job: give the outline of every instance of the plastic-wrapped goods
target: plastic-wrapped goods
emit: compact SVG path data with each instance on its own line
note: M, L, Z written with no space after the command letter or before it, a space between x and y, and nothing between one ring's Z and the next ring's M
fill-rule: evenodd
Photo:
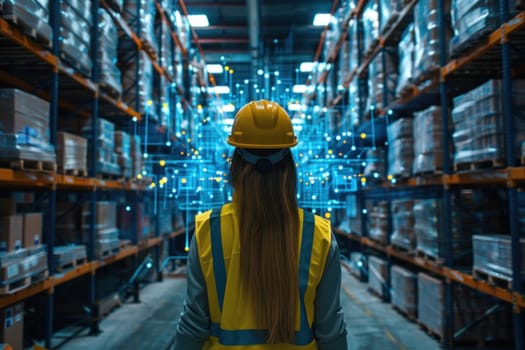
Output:
M397 265L393 265L390 270L392 297L392 304L410 317L416 318L417 310L417 275L412 272Z
M473 273L480 272L484 274L508 281L512 281L512 253L510 236L498 235L473 235ZM525 238L520 238L519 248L521 256L520 266L521 276L525 277Z
M370 238L383 244L387 245L388 225L388 202L382 201L374 205L369 212L369 234Z
M131 148L132 168L132 172L131 176L134 177L141 173L143 165L143 156L141 150L141 141L140 136L136 135L132 135L134 136L131 136Z
M122 76L123 94L122 98L125 103L134 108L141 114L148 114L150 118L157 119L156 110L153 101L153 87L154 77L152 64L147 55L144 51L139 51L139 62L132 58L126 62L129 62L122 71ZM136 65L139 64L138 75L136 77ZM135 54L130 53L134 58Z
M414 231L416 238L416 250L419 254L437 261L442 258L445 241L443 233L443 207L441 199L432 198L432 199L415 200L413 209L414 223ZM452 206L452 244L454 266L467 266L471 264L472 260L470 253L472 249L472 239L471 241L472 230L469 226L469 214L464 212L468 203L465 198L465 203L457 204L455 200Z
M37 38L44 42L50 49L52 46L52 39L53 31L49 23L48 0L0 0L0 16L10 21L12 21L22 27L32 29L28 31L32 37Z
M402 139L413 136L413 118L400 118L393 122L388 125L387 130L387 137L389 143L393 141L398 139Z
M407 177L411 175L414 157L413 119L409 118L400 118L387 126L387 135L389 147L388 150L388 174L395 176Z
M161 21L156 30L156 35L159 40L159 57L160 65L166 70L169 75L173 75L174 71L173 61L174 62L173 56L172 43L171 29L165 21Z
M377 148L373 149L368 149L366 152L366 165L363 171L363 175L366 177L370 177L373 179L383 179L385 174L385 152L386 152L384 148Z
M124 4L124 0L106 0L106 3L113 9L118 12L121 12L123 8Z
M452 7L451 12L452 20L452 24L454 31L454 36L450 41L450 52L453 57L458 56L476 45L477 42L499 27L500 23L500 0L452 0ZM509 8L512 16L517 13L513 0L508 0L509 4Z
M504 138L505 133L502 94L502 82L498 80L490 80L485 83L466 93L455 98L452 113L452 119L455 130L453 137L455 149L454 164L458 170L462 170L463 166L471 163L486 162L491 162L493 166L503 165L505 157ZM520 150L520 142L525 139L525 80L513 80L513 112L516 143L515 146L518 155Z
M439 33L440 27L445 26L445 39L448 43L452 35L452 30L448 24L450 21L443 21L441 24L438 20L438 0L428 0L424 1L418 1L414 8L414 23L415 45L415 62L414 66L415 70L414 75L417 80L426 80L429 73L436 71L440 66L440 35ZM445 14L450 13L450 0L445 0Z
M90 50L91 28L93 24L93 20L91 14L91 0L83 1L75 0L61 1L59 37L60 56L68 62L72 67L85 76L90 76L92 68L91 54Z
M326 32L324 43L323 52L323 56L325 59L328 58L333 51L341 34L342 19L342 10L340 7L337 12L331 20L329 28Z
M397 72L397 49L392 47L385 47L381 53L375 56L375 58L370 63L368 72L369 76L368 82L369 86L368 103L368 108L383 109L390 103L395 100L395 94L397 81L398 77Z
M56 158L54 148L50 145L49 138L49 103L35 96L20 90L14 89L0 89L0 158L14 160L20 159L34 161L42 161L55 162Z
M99 83L101 87L113 96L117 98L121 96L122 92L121 73L117 66L118 34L117 28L108 12L104 9L99 9L99 50L100 78Z
M339 69L337 73L337 83L338 89L343 86L344 83L350 73L350 44L346 39L341 46L341 49L339 50L338 65Z
M385 31L389 29L392 24L398 17L399 13L402 9L403 1L401 0L379 0L380 17L380 22L379 29L380 33L384 33Z
M366 55L372 47L374 42L379 38L379 11L378 0L369 0L365 6L363 10L362 16L363 30L363 51Z
M155 1L143 0L125 0L123 12L123 16L126 21L137 34L147 49L153 53L157 54L158 50L158 46L154 28L156 12ZM140 22L140 31L136 30L139 26L139 20Z
M82 174L87 175L87 142L86 138L66 132L57 132L57 138L56 151L58 172L63 173L71 173L75 175Z
M390 292L388 288L387 284L389 280L389 271L387 261L375 256L370 256L368 260L369 275L368 284L368 288L377 295L384 300L388 300L390 297Z
M493 300L489 297L459 284L453 285L453 295L454 305L453 309L454 329L458 330L463 328L479 318L481 321L476 326L471 328L463 334L456 340L461 341L483 343L486 341L502 341L510 339L510 305L507 305L498 311L486 317L481 317L485 311L494 305ZM426 329L442 339L445 335L445 326L443 322L445 314L445 283L441 280L424 273L418 273L418 322Z
M398 72L398 80L396 88L396 97L404 96L404 92L412 88L415 81L414 77L415 67L415 45L414 26L411 22L404 31L400 39L398 46L399 67Z
M129 134L125 132L121 131L115 131L114 135L115 143L115 151L118 156L118 164L120 168L120 174L129 179L132 175L132 169L133 163L131 153L131 138Z
M416 240L414 228L414 217L413 212L414 200L394 200L391 205L392 225L392 232L391 241L392 245L403 248L410 252L414 251L416 243Z
M98 142L97 154L95 155L98 171L103 174L118 175L120 170L117 164L117 155L115 152L115 143L114 136L115 124L102 118L98 118L96 142ZM91 120L88 120L86 124L82 129L83 135L87 138L88 142L88 162L90 162L92 156L91 152L91 148L89 145L92 141L91 136Z
M414 114L413 130L414 134L414 153L413 174L435 172L443 169L443 139L441 107L433 106ZM451 142L448 143L452 146Z
M440 257L440 245L442 245L443 236L442 221L443 208L440 199L426 199L424 200L415 200L413 209L414 223L414 231L416 238L416 250L424 255L437 259Z
M94 227L95 227L95 254L99 259L111 255L119 250L119 230L117 227L117 203L109 201L97 201L95 206L96 216ZM84 204L82 208L81 220L82 224L82 243L87 243L89 240L89 236L91 216L90 208L89 204Z

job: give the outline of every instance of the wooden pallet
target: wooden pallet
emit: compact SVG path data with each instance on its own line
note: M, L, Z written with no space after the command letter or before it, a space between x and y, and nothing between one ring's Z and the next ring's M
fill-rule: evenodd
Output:
M15 15L7 15L5 14L1 16L6 20L12 23L16 26L20 28L25 34L32 38L39 43L49 48L52 48L52 43L51 38L46 37L46 36L39 32L31 25L26 23L22 18Z
M11 281L6 281L4 285L0 287L0 295L6 295L15 293L20 290L27 288L31 283L31 277L26 277L24 278L18 279Z
M414 176L431 176L442 175L444 174L444 170L441 168L437 167L437 168L430 170L420 171L414 172Z
M33 171L42 172L56 172L57 169L56 162L52 161L30 160L22 159L9 159L5 160L1 160L0 163L3 166L5 166L15 170Z
M47 267L42 270L31 275L30 278L30 284L35 284L44 280L48 278L49 276L49 272L47 268Z
M484 160L469 162L461 162L454 164L454 170L457 172L468 171L472 171L486 169L497 168L501 168L505 166L505 161L498 159L488 159Z
M112 248L101 250L97 252L96 253L96 257L99 259L105 259L116 254L120 251L120 249L119 247L116 247Z
M417 317L415 311L411 313L412 312L408 312L400 307L396 305L392 304L392 309L393 309L407 319L412 322L417 323Z
M431 67L414 78L414 81L417 86L419 86L429 81L433 81L440 78L439 77L440 72L440 68L441 67L437 66L435 67Z
M431 337L435 339L439 342L442 343L444 340L444 334L437 333L437 332L431 329L426 325L420 321L418 319L417 323L418 327L426 333Z
M88 175L87 169L65 169L62 167L58 167L58 173L61 174L75 176L87 177Z
M127 239L121 239L119 242L119 249L122 250L123 250L131 246L131 241Z
M121 97L121 92L116 89L111 85L104 82L100 82L99 85L101 89L105 92L111 97L115 99L120 99Z
M72 261L66 262L63 263L58 266L54 267L57 272L63 272L69 270L74 269L79 266L85 264L87 261L87 257L82 257L84 258L74 259Z
M379 293L375 290L368 286L367 289L369 293L375 296L381 300L381 301L385 301L386 300L385 296L381 293Z
M442 258L433 256L433 255L428 254L428 253L418 249L416 249L415 252L415 256L422 258L425 260L435 263L439 265L443 265L444 264L444 260Z
M395 250L409 255L414 255L415 253L414 249L408 248L392 242L390 246Z
M510 289L512 288L512 279L511 277L507 277L497 276L475 268L473 268L472 274L474 279L482 280L488 282L490 285Z
M152 57L154 61L157 61L158 58L157 53L153 46L148 40L144 39L142 41L142 46L146 52L148 52Z

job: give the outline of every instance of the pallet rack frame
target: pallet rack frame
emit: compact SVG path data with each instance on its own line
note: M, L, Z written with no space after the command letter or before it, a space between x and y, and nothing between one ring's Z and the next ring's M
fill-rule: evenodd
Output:
M512 305L513 313L513 342L516 349L523 348L523 316L521 311L525 305L525 298L520 268L519 237L520 239L517 205L517 188L525 183L525 168L516 164L514 148L514 132L512 116L512 53L511 49L512 41L509 36L525 28L525 12L521 12L515 18L510 18L509 1L499 0L500 16L500 26L489 35L485 44L481 44L470 53L448 61L446 54L445 29L443 25L439 26L440 50L440 62L439 79L434 79L432 83L422 89L415 88L407 97L388 102L382 113L421 109L432 104L440 105L442 112L442 130L449 130L448 112L449 95L459 93L452 89L451 82L456 74L497 46L501 46L501 61L503 86L505 135L506 157L506 168L486 170L482 173L455 173L452 169L449 146L447 139L448 135L443 135L443 175L438 175L413 177L399 182L395 185L388 183L382 185L395 192L404 191L416 191L420 187L436 186L441 189L441 196L444 209L444 265L433 262L401 252L388 244L384 246L368 238L365 218L361 217L361 231L363 236L335 229L338 234L386 256L410 264L419 269L428 271L440 276L445 280L445 323L444 345L451 350L454 346L453 285L460 284L496 298ZM457 187L485 184L507 187L510 236L512 244L512 287L507 289L492 285L454 268L453 262L451 205L453 189ZM348 89L350 82L354 79L359 79L375 56L383 51L384 46L391 41L392 34L406 23L409 14L419 0L405 1L405 6L392 27L380 35L377 46L372 49L372 54L361 60L344 81L344 88ZM356 7L343 21L343 33L340 39L345 41L348 21L358 17L369 0L359 0ZM374 190L361 189L357 193L363 209L367 196L378 196L384 199L390 197L391 193L381 194L382 188ZM438 0L438 21L443 24L446 18L445 9L445 0ZM343 91L327 104L333 106L344 103ZM333 61L337 55L340 45L335 48L326 58L327 63ZM315 84L322 84L328 75L323 75ZM306 96L307 103L312 101L313 96ZM358 50L360 58L363 50ZM469 85L460 88L467 90ZM360 115L363 116L363 110L359 110ZM383 90L385 99L387 91ZM366 126L360 125L359 130Z

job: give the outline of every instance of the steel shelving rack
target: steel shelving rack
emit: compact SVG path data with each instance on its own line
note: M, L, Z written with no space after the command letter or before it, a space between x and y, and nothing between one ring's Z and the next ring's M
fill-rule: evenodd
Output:
M157 230L154 237L121 249L117 254L99 259L94 256L95 223L96 217L95 203L99 197L124 196L136 203L151 194L147 182L130 179L125 181L100 178L95 156L88 165L88 177L59 174L55 172L38 172L27 170L0 169L0 187L12 191L16 190L41 193L43 199L39 206L45 207L44 241L47 245L49 277L11 294L0 296L0 309L36 296L44 296L45 320L44 341L46 348L53 347L54 293L56 288L83 277L88 277L88 305L91 311L87 318L92 334L99 331L98 318L95 314L97 271L126 259L132 259L135 267L139 256L154 249L155 265L160 279L163 274L159 271L160 247L181 234L181 229L160 236ZM91 33L91 52L93 67L89 78L78 73L62 60L58 40L61 0L51 0L49 6L50 24L53 29L52 48L48 50L38 41L26 34L25 30L0 17L0 86L20 89L42 98L50 103L50 115L49 128L51 145L55 145L58 121L63 116L86 119L91 118L91 138L96 139L99 115L107 116L125 128L136 129L135 125L143 124L148 117L139 112L139 105L129 106L120 98L112 97L99 86L100 64L97 60L99 34L98 23L98 12L101 7L109 13L115 24L133 44L136 52L145 51L155 73L171 83L175 79L148 48L138 34L141 28L132 28L106 0L93 0L90 10L93 18ZM55 273L53 254L55 236L55 217L57 194L66 192L75 193L89 203L91 212L87 262L59 274ZM161 21L168 25L172 41L182 52L184 61L188 62L188 50L179 39L176 26L168 17L161 1L155 0L155 7ZM169 101L187 103L184 96L190 87L178 85L169 91ZM98 145L92 141L90 151L96 154ZM170 118L175 119L172 108ZM177 6L173 0L170 5Z
M396 198L439 198L444 207L444 220L442 262L435 261L400 250L389 244L382 244L370 238L367 233L366 214L360 214L362 232L358 233L343 229L333 228L341 239L354 242L358 246L386 257L389 263L395 261L412 266L415 270L426 271L441 277L445 282L445 332L442 344L448 348L454 348L454 321L453 316L454 300L452 289L454 284L463 285L508 304L512 307L513 345L516 350L524 347L523 331L524 327L522 310L525 305L525 292L520 268L521 254L519 250L519 219L517 193L525 184L525 164L519 164L513 146L515 141L512 115L512 80L514 76L523 76L523 67L517 63L523 61L523 44L525 36L525 12L521 11L514 17L510 16L509 1L499 0L500 26L489 34L487 38L481 41L468 53L447 61L444 25L440 25L440 68L425 87L412 87L404 96L391 101L385 101L387 92L383 90L385 107L377 111L378 118L360 124L357 128L358 133L380 123L387 123L397 115L420 110L433 105L442 106L442 130L449 130L448 114L451 98L460 94L479 84L487 77L502 79L503 83L506 162L505 167L473 172L454 172L451 162L447 131L442 138L444 161L442 173L420 175L398 180L394 183L385 179L379 183L368 184L357 191L358 203L373 198L389 201ZM506 189L508 197L508 209L509 233L512 244L512 285L507 288L495 285L456 268L453 264L451 203L453 192L457 189L488 185ZM404 6L389 28L382 32L370 50L365 54L360 43L358 47L360 59L343 81L343 89L324 107L337 108L346 103L349 84L355 79L362 79L375 56L384 54L384 48L389 45L397 45L401 33L413 19L412 11L419 0L404 1ZM333 50L323 59L327 63L335 63L343 41L348 40L349 24L350 20L359 20L369 0L359 0L343 21L342 32ZM329 73L324 72L315 82L307 82L314 86L305 96L302 103L313 104L318 86L325 84ZM446 17L444 0L438 0L438 23L444 23ZM484 76L469 75L470 71L485 72ZM362 117L366 111L360 108L359 113ZM321 43L326 35L323 31ZM319 59L319 51L315 60Z

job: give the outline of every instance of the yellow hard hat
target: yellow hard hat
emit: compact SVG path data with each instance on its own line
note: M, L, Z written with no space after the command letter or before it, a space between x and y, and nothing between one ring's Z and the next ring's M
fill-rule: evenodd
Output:
M257 149L281 149L294 147L297 143L297 138L294 133L291 120L286 111L277 103L265 100L252 101L242 107L236 114L231 134L228 137L228 143L233 146L240 148Z

